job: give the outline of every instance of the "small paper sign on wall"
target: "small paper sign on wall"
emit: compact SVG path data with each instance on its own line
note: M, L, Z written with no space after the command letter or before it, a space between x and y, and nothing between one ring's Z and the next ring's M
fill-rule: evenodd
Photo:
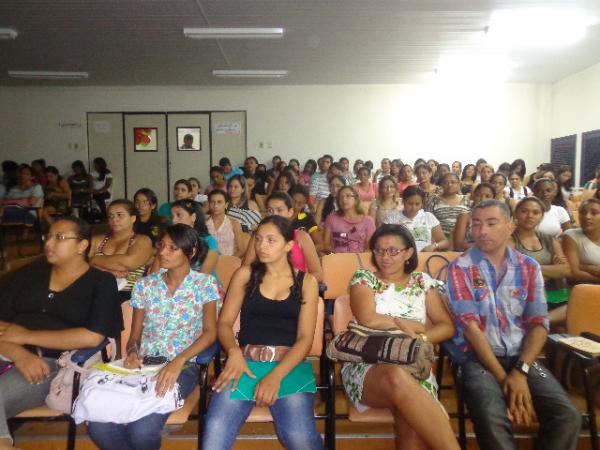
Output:
M96 133L103 134L110 133L111 131L111 125L109 121L95 121L94 124L94 130Z
M241 131L241 122L221 122L219 123L215 123L214 130L215 134L220 135L240 135Z

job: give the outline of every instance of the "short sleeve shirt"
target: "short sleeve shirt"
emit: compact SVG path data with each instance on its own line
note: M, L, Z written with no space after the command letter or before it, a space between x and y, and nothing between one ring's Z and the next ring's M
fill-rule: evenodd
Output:
M432 229L440 224L437 218L431 213L421 210L419 210L416 216L411 219L407 217L402 213L400 214L398 223L403 225L409 229L415 240L417 251L421 251L424 248L432 243Z
M562 233L561 225L566 222L570 222L570 218L566 210L562 206L551 205L550 210L545 212L542 220L538 226L536 231L556 237Z
M6 200L14 199L14 200L27 198L32 197L38 198L38 200L34 206L35 207L39 207L41 201L44 197L43 187L39 184L33 184L30 188L26 189L22 189L17 186L12 187L8 192L5 197Z
M333 249L334 253L352 253L363 252L366 246L368 237L374 233L375 229L375 223L371 216L363 216L359 221L350 221L336 213L332 213L326 218L325 227L330 229Z
M464 353L469 353L473 350L464 336L464 329L471 321L475 320L486 337L495 355L501 357L519 355L528 328L537 325L548 326L546 295L544 289L544 282L539 264L530 257L515 251L507 246L503 273L497 273L494 267L477 246L473 247L451 263L448 270L447 289L450 305L457 331L453 341Z
M168 295L168 288L162 276L166 271L157 272L139 280L134 286L130 303L133 308L145 310L140 352L142 355L165 356L172 359L189 347L201 335L203 323L203 308L205 304L220 299L216 280L213 276L191 270L177 289L172 297Z

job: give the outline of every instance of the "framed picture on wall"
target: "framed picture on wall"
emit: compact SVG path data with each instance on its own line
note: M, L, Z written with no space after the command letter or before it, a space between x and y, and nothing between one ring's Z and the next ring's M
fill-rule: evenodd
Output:
M178 151L202 151L201 132L201 127L176 127L177 141L177 147Z
M158 132L157 128L134 128L134 152L158 152L157 133Z

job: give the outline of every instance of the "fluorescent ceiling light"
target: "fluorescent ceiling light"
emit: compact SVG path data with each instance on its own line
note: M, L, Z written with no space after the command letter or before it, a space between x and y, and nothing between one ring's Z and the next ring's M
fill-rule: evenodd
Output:
M11 40L15 39L18 35L18 31L12 28L0 28L0 40Z
M86 79L90 76L88 72L76 72L54 71L21 71L9 70L8 75L13 78L26 79L62 79L73 80Z
M213 76L217 77L228 78L282 78L288 75L288 70L213 70L212 72Z
M449 54L441 57L435 72L439 80L447 82L464 83L489 82L498 82L506 80L510 73L511 65L507 58L503 55L487 54Z
M567 9L551 9L533 8L531 9L497 10L492 13L486 35L486 41L493 46L512 48L542 48L566 46L581 40L585 35L587 27L595 22L582 11Z
M245 39L268 38L279 38L283 37L283 28L184 28L183 31L185 36L189 38L200 39Z

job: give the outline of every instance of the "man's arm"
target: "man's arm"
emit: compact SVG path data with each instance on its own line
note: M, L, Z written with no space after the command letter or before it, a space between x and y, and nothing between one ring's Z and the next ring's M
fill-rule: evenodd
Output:
M494 377L501 386L507 376L506 372L496 357L487 339L476 321L471 321L464 329L463 333L466 340L469 342L479 361Z

